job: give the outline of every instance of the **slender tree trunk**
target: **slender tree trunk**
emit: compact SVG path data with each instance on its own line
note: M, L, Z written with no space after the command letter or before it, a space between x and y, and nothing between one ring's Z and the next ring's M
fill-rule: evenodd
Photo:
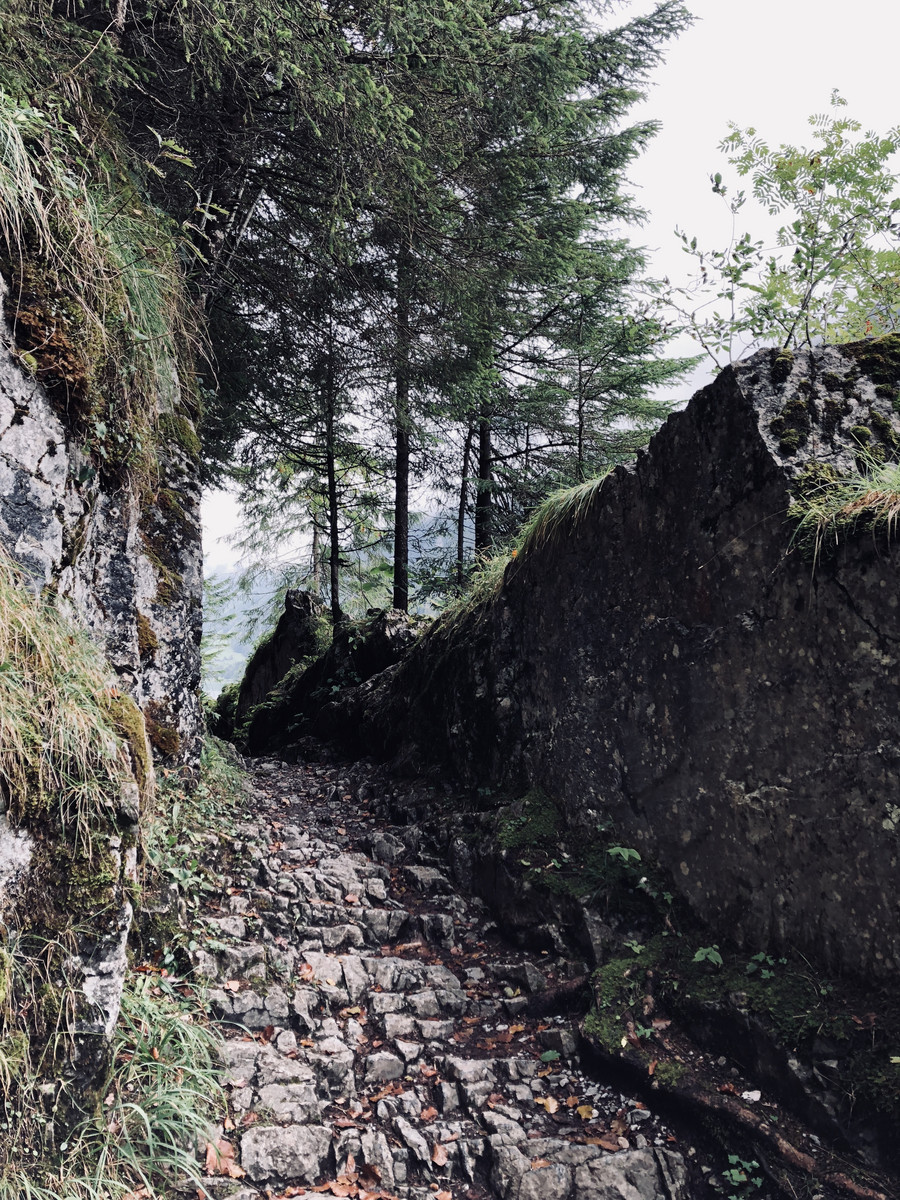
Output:
M578 336L578 371L577 394L577 456L576 477L578 483L583 483L585 479L584 446L585 422L585 407L582 347L584 315L583 304L579 313Z
M340 563L338 491L337 486L335 450L335 403L333 346L329 345L326 372L326 448L329 536L330 547L329 560L329 581L332 621L335 629L343 619L340 603Z
M464 580L465 530L465 523L469 478L469 462L474 432L474 427L471 419L468 423L463 452L462 473L459 497L457 529L457 550L456 581L458 586L462 587Z
M321 595L321 573L320 550L320 533L318 523L313 514L312 539L312 570L313 588L316 595Z
M489 550L492 543L492 431L490 406L482 412L478 426L478 469L474 528L475 554L483 554Z
M410 249L404 245L398 253L397 268L395 395L396 450L395 467L393 595L392 602L394 608L406 613L409 603L409 482L410 460L410 331L409 297L412 266Z

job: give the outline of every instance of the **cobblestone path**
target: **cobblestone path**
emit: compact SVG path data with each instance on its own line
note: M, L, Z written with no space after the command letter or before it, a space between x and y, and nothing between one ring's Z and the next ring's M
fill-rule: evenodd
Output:
M238 1200L319 1194L375 1200L691 1200L688 1173L675 1136L647 1106L582 1073L571 1019L543 1011L542 999L577 968L563 957L524 954L505 945L479 899L460 895L438 864L419 851L416 827L385 828L338 765L256 761L246 819L234 830L220 895L209 902L205 918L210 937L196 964L213 981L210 1004L226 1030L229 1112L204 1185L210 1197Z

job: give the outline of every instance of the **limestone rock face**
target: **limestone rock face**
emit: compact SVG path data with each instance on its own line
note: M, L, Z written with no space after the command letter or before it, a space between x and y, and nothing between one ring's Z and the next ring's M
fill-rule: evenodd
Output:
M190 447L194 431L182 406L175 372L156 397L158 430L186 434L162 438L150 477L137 482L104 471L71 434L41 386L19 367L6 325L0 319L0 546L22 569L36 596L55 596L64 615L88 632L116 674L107 700L130 752L135 778L124 778L118 804L112 804L110 830L88 856L68 842L60 825L37 812L19 826L11 825L5 797L0 802L0 934L21 928L72 927L71 953L57 966L80 998L73 1020L71 1057L63 1070L66 1098L56 1104L63 1124L93 1107L108 1072L111 1034L117 1020L127 964L127 941L132 919L131 892L137 885L137 846L142 803L153 790L153 770L147 733L159 757L170 763L192 763L198 758L203 725L199 694L202 585L198 478ZM76 874L85 895L73 910Z
M634 467L620 467L600 486L583 515L510 564L499 598L450 630L438 623L399 666L366 684L344 710L342 730L358 747L442 762L467 780L544 788L574 827L591 831L603 816L619 840L662 866L676 890L711 928L753 948L791 945L828 966L887 977L900 974L900 907L897 902L900 796L898 576L896 547L870 533L848 533L814 566L798 549L787 513L797 479L825 466L851 470L863 444L882 457L900 443L898 346L892 339L790 354L764 351L726 371L669 420Z
M14 358L7 325L0 321L0 545L31 575L36 592L55 591L76 623L87 628L115 670L121 690L132 696L144 713L155 750L172 761L192 761L198 753L202 719L199 696L202 575L199 504L200 492L195 465L188 451L171 436L158 449L159 471L149 490L121 484L106 485L87 454L68 434L41 386L21 370ZM162 429L178 429L189 423L181 408L175 373L158 401ZM0 279L0 307L5 287Z

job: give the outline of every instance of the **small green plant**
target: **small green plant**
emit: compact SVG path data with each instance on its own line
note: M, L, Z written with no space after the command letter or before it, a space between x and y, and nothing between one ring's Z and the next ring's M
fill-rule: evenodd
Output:
M612 846L607 849L607 854L611 857L615 858L625 864L633 862L639 862L641 859L641 855L636 849L620 846Z
M759 1173L759 1163L755 1160L745 1160L737 1155L728 1155L729 1167L721 1172L724 1181L729 1189L728 1200L747 1200L763 1186L763 1178Z
M719 949L718 944L713 944L715 945L698 948L693 957L693 962L698 963L706 962L717 968L722 968L724 961Z
M748 975L758 972L761 979L772 979L776 976L775 966L785 966L787 962L786 958L775 959L762 951L751 957L745 970Z
M775 342L786 348L820 341L839 342L895 329L900 311L900 252L896 249L897 177L890 161L900 146L900 128L894 127L882 135L861 132L861 124L841 114L846 102L835 90L831 98L832 113L810 116L814 145L770 147L752 127L742 131L735 124L721 145L740 176L750 176L753 196L773 215L786 214L771 246L738 229L738 219L749 197L741 189L729 197L720 172L711 176L712 190L726 201L732 217L732 237L727 247L709 252L698 248L697 238L679 232L685 252L697 260L700 274L694 284L682 290L673 305L688 319L688 329L719 368L728 364L752 345Z

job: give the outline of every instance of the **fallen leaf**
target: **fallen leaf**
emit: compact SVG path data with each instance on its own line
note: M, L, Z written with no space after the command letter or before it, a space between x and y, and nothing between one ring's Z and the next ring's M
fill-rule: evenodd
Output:
M235 1149L233 1145L225 1139L220 1138L213 1142L207 1142L205 1159L207 1175L222 1175L236 1179L245 1176L245 1170L234 1162Z
M438 1110L433 1107L428 1107L421 1112L420 1119L426 1123L434 1120L438 1115Z
M655 1029L660 1030L668 1028L671 1024L671 1019L658 1017L652 1019L651 1026Z
M551 1097L535 1097L536 1103L542 1106L548 1114L553 1114L558 1110L559 1106L558 1102L554 1097L550 1096Z
M442 1190L435 1194L434 1200L453 1200L452 1193L446 1190Z
M656 1068L658 1064L658 1060L654 1058L648 1065L648 1075L653 1076Z
M310 963L305 962L300 966L298 974L301 980L308 981L314 979L314 969ZM227 988L230 985L226 984Z
M531 1160L531 1169L534 1170L545 1168L552 1165L549 1159L543 1158L535 1158Z
M617 1152L620 1148L618 1140L610 1137L601 1137L597 1138L587 1138L586 1143L592 1145L597 1145L609 1152Z
M433 1163L438 1166L445 1166L448 1160L448 1151L442 1144L436 1143L432 1150L431 1158Z
M579 1101L578 1097L574 1095L570 1095L565 1102L567 1107L572 1108L577 1106Z
M349 893L344 897L345 903L353 905L359 903L359 896L353 893Z
M595 1111L592 1105L588 1104L577 1106L576 1110L577 1114L584 1120L588 1120L592 1119Z

